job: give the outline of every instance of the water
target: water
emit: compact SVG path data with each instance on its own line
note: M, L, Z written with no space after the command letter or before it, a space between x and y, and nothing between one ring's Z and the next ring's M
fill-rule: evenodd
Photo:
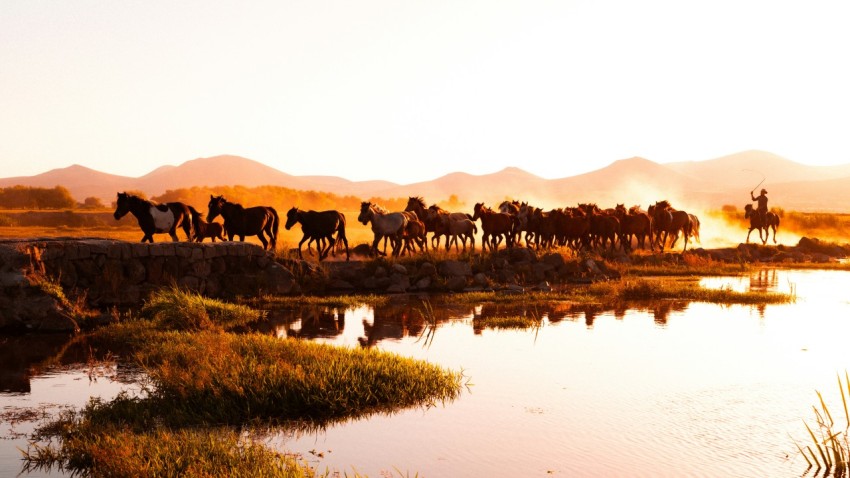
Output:
M523 311L544 318L542 327L525 330L498 330L475 327L473 317L497 313L522 313L492 306L438 308L435 313L438 325L434 331L422 320L418 301L381 307L344 310L313 307L298 311L277 311L265 332L355 347L367 345L463 370L471 384L458 400L426 409L414 409L348 422L317 433L295 436L283 433L269 438L269 445L301 455L322 470L357 471L376 477L403 474L431 477L460 476L800 476L806 472L806 461L797 455L792 439L809 443L802 420L813 423L812 408L817 402L816 389L824 393L834 412L842 410L835 375L850 370L848 271L763 271L750 277L702 279L703 286L793 292L798 298L795 304L758 307L669 302L619 310L561 305ZM90 385L83 371L29 378L32 393L0 393L0 408L16 400L59 402L66 399L83 403L90 393L111 397L123 386L103 378ZM20 469L20 461L8 468L10 440L0 440L1 476ZM71 392L69 380L82 387ZM429 342L422 337L432 330Z

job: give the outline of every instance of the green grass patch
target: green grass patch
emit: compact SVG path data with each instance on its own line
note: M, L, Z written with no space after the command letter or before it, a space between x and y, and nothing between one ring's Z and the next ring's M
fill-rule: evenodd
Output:
M165 330L176 330L193 331L223 329L230 329L257 321L265 317L265 312L255 310L243 305L229 303L205 297L198 294L185 291L175 287L155 291L142 307L140 315L155 322L158 328Z
M589 286L588 290L592 295L609 300L620 301L671 300L686 300L713 303L728 304L769 304L788 303L794 300L791 295L773 292L756 291L740 292L728 289L710 289L701 287L696 280L679 280L647 279L640 278L613 282L598 283Z

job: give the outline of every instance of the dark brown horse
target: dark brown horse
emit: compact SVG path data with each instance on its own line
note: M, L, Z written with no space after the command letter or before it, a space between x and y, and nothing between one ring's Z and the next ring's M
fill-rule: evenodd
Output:
M222 196L211 196L208 206L208 212L206 220L210 222L220 214L224 219L224 226L228 239L232 241L234 236L239 236L240 241L244 242L245 236L256 235L263 245L264 250L270 248L275 250L279 224L278 214L274 208L267 206L258 206L246 208L240 204L228 201Z
M660 244L660 250L663 251L669 237L673 238L669 247L673 248L678 239L680 230L684 239L684 245L683 252L687 249L688 239L692 232L690 215L684 211L675 210L666 199L655 203L648 208L648 212L652 219L656 242Z
M191 212L192 220L192 225L194 232L194 238L195 242L202 242L204 238L210 237L213 243L218 239L224 242L224 229L221 223L215 222L206 222L203 218L202 214L191 206L188 206Z
M181 202L171 202L163 204L156 204L137 196L119 192L117 194L116 209L113 215L117 221L129 212L135 216L144 235L140 242L154 242L153 233L168 233L175 242L179 240L176 233L178 227L182 228L186 234L188 241L192 241L191 226L191 214L189 206Z
M344 214L335 210L330 210L318 212L312 210L306 211L300 210L296 207L292 207L287 213L287 219L284 229L289 230L297 223L301 224L303 236L298 245L298 254L301 259L301 246L308 239L317 241L320 261L328 256L328 252L332 252L335 257L335 244L340 239L345 246L346 260L349 260L349 246L345 231L346 221ZM328 241L327 248L322 245L323 239ZM332 236L337 233L336 239Z
M504 236L507 248L513 246L515 218L509 214L496 212L480 203L476 203L474 207L473 221L481 219L483 235L482 240L482 252L489 247L491 251L496 251Z
M778 215L772 212L767 212L763 220L758 211L753 208L752 204L748 204L744 207L745 211L745 219L750 219L750 225L747 236L747 244L749 241L750 233L755 229L759 230L759 235L764 245L770 237L770 229L773 228L773 242L776 243L776 233L780 223L780 219ZM764 237L762 232L762 231L764 231Z
M652 249L652 222L650 217L647 213L639 211L637 207L633 207L627 210L623 204L618 204L615 208L617 218L619 218L621 227L620 236L621 245L625 251L631 250L632 244L632 240L635 239L638 247L645 249L646 238L649 237L650 246Z

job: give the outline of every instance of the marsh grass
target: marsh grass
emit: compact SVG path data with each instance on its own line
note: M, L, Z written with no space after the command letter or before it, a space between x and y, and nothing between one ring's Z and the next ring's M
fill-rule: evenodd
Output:
M787 294L773 292L757 291L740 292L728 289L710 289L701 287L696 280L672 280L639 278L625 280L618 282L609 282L592 284L588 289L591 294L598 297L606 297L610 300L625 301L660 300L666 299L726 304L749 304L788 303L793 301L793 297Z
M539 328L542 323L542 319L533 315L529 316L523 315L512 315L508 316L484 317L477 317L473 319L473 326L479 328L504 329L526 329Z
M391 298L385 295L363 294L354 294L356 295L334 296L286 296L266 295L256 298L245 299L243 303L259 306L294 307L308 305L313 305L335 307L358 307L366 305L373 306L386 304Z
M161 330L179 330L194 331L218 329L230 329L261 320L266 316L264 312L255 310L243 305L229 303L209 298L174 287L156 290L145 303L140 311L140 316L154 321Z
M54 468L85 476L179 476L202 477L220 476L239 477L273 477L300 478L317 476L309 466L295 458L275 451L230 428L181 429L175 430L160 427L142 432L132 432L119 425L95 425L86 418L95 404L82 413L65 414L55 425L63 443L61 449L54 446L34 444L25 454L24 472L48 471Z
M843 424L836 421L829 409L821 393L816 391L818 398L819 404L812 407L815 417L815 421L813 427L804 421L804 425L811 439L811 444L804 447L795 441L795 445L808 464L810 468L825 469L824 476L832 472L833 476L845 476L850 458L850 438L848 434L850 430L850 409L847 404L850 397L850 376L846 370L843 382L840 374L837 378L838 386L843 407Z
M85 326L99 314L86 306L86 297L83 293L72 300L68 297L58 279L49 278L40 274L33 274L30 279L32 285L54 299L66 316L72 320L76 326L76 330L79 331L80 325Z

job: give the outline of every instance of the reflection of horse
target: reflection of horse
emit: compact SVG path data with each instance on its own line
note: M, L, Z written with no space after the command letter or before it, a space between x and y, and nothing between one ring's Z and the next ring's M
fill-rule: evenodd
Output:
M194 236L195 242L202 242L204 238L210 237L213 243L218 239L224 242L224 230L222 224L215 222L207 222L203 219L202 214L191 206L188 206L191 212L192 220L192 225L194 232Z
M318 245L319 260L326 258L329 251L335 255L335 245L337 240L341 240L345 247L346 256L349 260L349 249L345 229L346 222L344 214L335 210L330 210L318 212L312 210L306 211L300 210L296 207L292 207L287 213L287 219L284 229L289 230L297 223L301 224L303 236L298 245L298 254L301 259L301 247L305 240L316 240ZM326 239L328 243L326 249L322 243ZM332 237L337 232L337 238Z
M388 238L393 241L393 256L398 255L400 248L403 232L409 221L409 216L402 212L390 212L378 205L368 202L362 202L360 212L358 216L358 221L365 225L371 223L371 228L374 235L374 239L371 249L377 256L377 246L381 238Z
M773 228L773 242L776 243L776 232L779 226L780 221L779 216L772 212L765 213L764 222L758 211L754 209L751 204L748 204L744 207L745 211L745 219L750 219L750 225L747 236L747 244L749 241L750 234L754 229L758 229L760 238L765 245L770 236L770 229ZM764 237L762 232L764 229Z
M491 251L497 250L503 235L505 238L507 248L513 246L513 239L514 217L509 214L496 212L480 203L476 203L474 207L473 221L481 218L483 235L482 240L482 251L489 247Z
M156 204L137 196L125 193L117 193L116 209L113 215L117 221L129 212L135 216L144 235L141 241L153 243L153 233L168 233L174 242L179 241L175 231L179 226L185 231L188 241L192 241L191 230L191 213L189 207L181 202L171 202L163 204Z
M208 208L207 221L211 221L220 214L224 219L224 226L228 239L232 241L234 236L238 236L243 243L245 236L257 235L265 250L270 246L273 251L275 248L279 225L279 218L275 209L267 206L258 206L246 208L239 204L227 201L223 196L211 196ZM268 235L268 241L264 235Z

